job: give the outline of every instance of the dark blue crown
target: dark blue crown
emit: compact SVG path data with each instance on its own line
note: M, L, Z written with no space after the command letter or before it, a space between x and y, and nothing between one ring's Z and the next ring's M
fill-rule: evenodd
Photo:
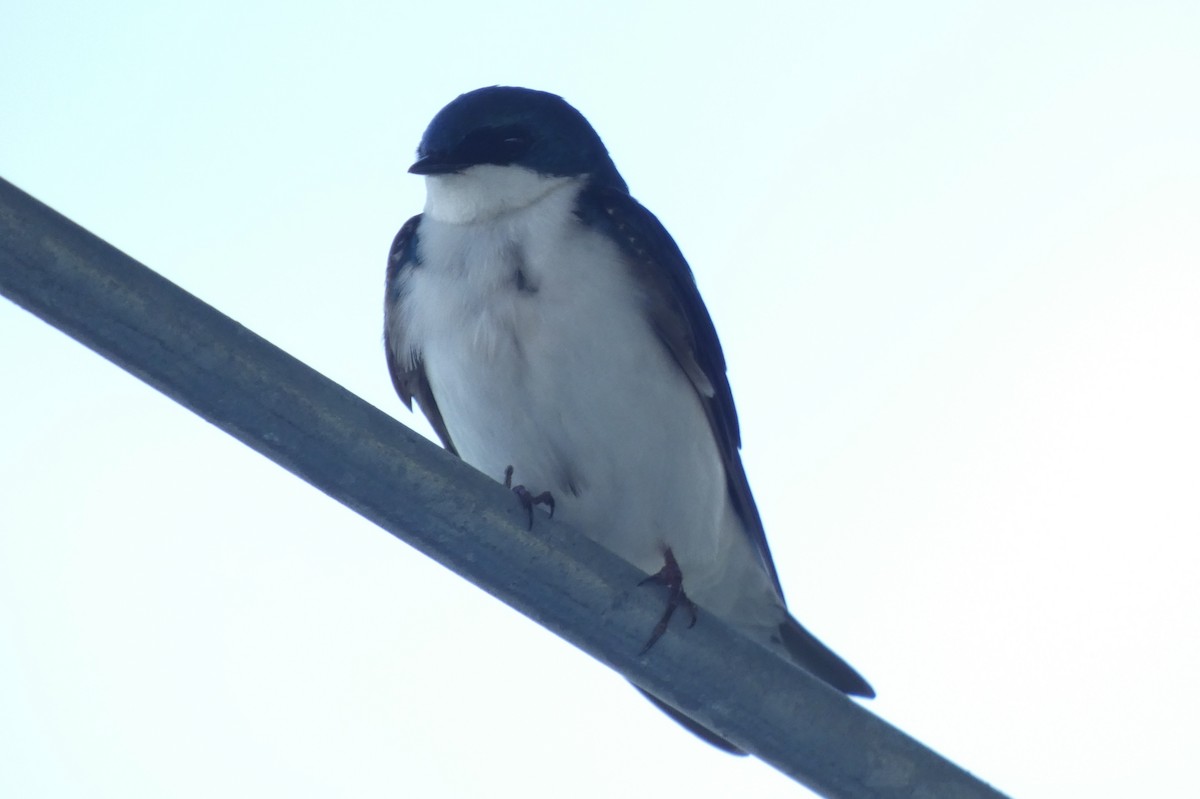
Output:
M446 174L483 164L523 166L544 175L565 176L591 175L592 182L626 191L627 186L617 171L601 139L583 115L557 95L518 87L493 86L479 89L459 96L436 115L424 133L417 151L418 159L408 171L418 174Z

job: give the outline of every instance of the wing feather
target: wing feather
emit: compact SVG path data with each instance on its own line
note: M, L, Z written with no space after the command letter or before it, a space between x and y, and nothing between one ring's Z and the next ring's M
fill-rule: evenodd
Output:
M700 396L723 461L734 506L781 598L782 592L761 521L740 456L740 430L723 352L713 323L701 297L692 272L677 244L656 217L628 194L616 188L593 185L580 196L577 214L584 223L594 226L616 240L635 267L635 277L642 285L648 298L647 313L656 332Z
M408 270L421 268L417 247L421 214L407 221L394 238L389 257L386 276L384 339L389 372L396 391L406 406L411 410L414 398L447 450L458 455L439 409L419 354L405 338L405 328L400 317L404 288L403 277Z

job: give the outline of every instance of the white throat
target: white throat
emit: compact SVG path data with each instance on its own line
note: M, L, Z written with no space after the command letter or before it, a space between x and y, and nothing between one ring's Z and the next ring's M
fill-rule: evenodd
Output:
M475 165L458 174L426 175L427 197L424 212L433 219L453 224L464 224L488 221L531 205L555 190L580 179L561 176L546 176L520 166Z

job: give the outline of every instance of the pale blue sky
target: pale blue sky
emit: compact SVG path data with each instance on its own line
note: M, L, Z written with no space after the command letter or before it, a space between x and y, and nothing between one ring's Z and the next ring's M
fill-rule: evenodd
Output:
M685 4L606 3L578 10L559 3L274 5L46 2L7 9L0 35L0 174L385 410L425 431L391 393L379 339L383 263L394 230L423 204L423 185L404 171L427 120L459 92L502 82L561 92L596 125L635 194L665 222L690 260L724 342L743 426L747 466L793 611L869 677L881 696L869 708L1016 797L1177 795L1193 783L1199 669L1200 387L1200 7L1193 2L1101 3L738 4L719 15ZM795 786L762 764L709 751L651 708L623 680L6 301L0 318L0 797L645 796L795 796Z

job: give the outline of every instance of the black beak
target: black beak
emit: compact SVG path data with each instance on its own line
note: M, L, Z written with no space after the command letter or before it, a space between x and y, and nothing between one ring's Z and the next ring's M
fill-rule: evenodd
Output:
M422 156L408 168L408 172L417 175L435 175L456 173L466 169L469 165L447 160L443 157L433 154Z

